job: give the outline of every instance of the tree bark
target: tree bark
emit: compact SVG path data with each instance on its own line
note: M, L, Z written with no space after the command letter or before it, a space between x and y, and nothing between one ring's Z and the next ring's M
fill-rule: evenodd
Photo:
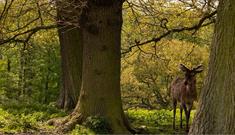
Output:
M62 84L59 98L57 102L57 106L64 109L68 111L69 110L74 109L77 103L81 86L82 66L82 54L83 50L81 34L80 29L76 24L78 24L77 20L75 20L77 12L76 8L72 7L76 7L76 3L73 2L76 2L72 0L68 0L60 1L58 0L56 4L57 4L57 11L58 21L59 29L58 27L59 39L61 48L62 70ZM74 6L66 6L66 4L69 4Z
M235 0L220 0L218 10L217 21L215 27L215 31L213 39L210 59L209 66L208 76L200 98L200 105L193 123L191 128L189 134L235 134L235 72L235 54L234 56L235 48Z
M122 12L122 0L88 0L87 7L84 11L81 22L81 26L83 35L83 42L84 46L83 53L83 63L82 82L82 86L78 103L74 111L67 122L63 127L68 130L69 130L75 126L75 124L81 123L86 120L87 117L92 116L98 116L106 118L108 121L111 129L111 133L129 133L130 128L124 114L122 106L120 88L120 59L121 55L120 51L121 43Z
M62 68L62 83L60 95L58 102L57 102L59 107L64 109L66 110L70 110L74 108L75 107L78 100L79 93L81 86L81 82L82 62L82 46L80 42L79 36L80 36L78 28L71 28L71 26L66 26L63 28L61 28L57 31L59 31L60 44L61 48L61 54L62 64L61 62Z

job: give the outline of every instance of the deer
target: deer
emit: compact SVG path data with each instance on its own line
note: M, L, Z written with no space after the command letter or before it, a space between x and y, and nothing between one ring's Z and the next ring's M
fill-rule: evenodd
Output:
M182 78L178 77L174 79L170 85L171 94L173 103L173 128L175 131L175 119L177 102L181 103L180 104L180 126L181 130L183 128L182 121L182 111L184 110L186 118L186 132L190 131L189 130L189 125L190 113L193 106L194 101L197 99L196 84L196 74L200 73L203 71L203 67L204 66L200 65L192 69L187 68L187 67L182 64L179 65L180 69L184 74L184 78Z

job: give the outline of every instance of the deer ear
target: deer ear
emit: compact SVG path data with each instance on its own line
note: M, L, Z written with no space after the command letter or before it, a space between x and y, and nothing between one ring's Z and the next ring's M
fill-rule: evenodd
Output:
M180 67L181 71L185 72L189 70L189 69L182 64L180 64L179 69Z
M199 73L203 71L203 67L204 66L200 65L195 68L193 70L194 73Z

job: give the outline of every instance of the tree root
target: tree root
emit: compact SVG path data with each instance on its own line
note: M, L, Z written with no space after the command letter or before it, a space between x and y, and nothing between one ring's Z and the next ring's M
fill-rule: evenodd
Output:
M61 125L62 121L66 118L65 117L62 117L58 118L54 118L47 121L48 126L49 125L56 126L56 127L60 125Z
M72 116L69 117L64 120L60 126L58 126L57 131L64 133L66 133L70 131L75 128L76 124L82 124L83 120L83 116L80 114L73 115L71 114Z
M74 112L67 116L62 118L58 118L52 119L47 122L49 125L53 125L56 126L56 132L59 133L67 133L75 128L76 124L82 124L86 118L88 117L83 114L76 112ZM129 132L129 133L133 134L137 134L141 133L141 131L132 127L131 126L128 121L124 115L123 113L123 119L124 125Z
M70 131L74 128L75 128L76 124L82 124L83 118L81 114L77 114L73 113L65 117L60 118L56 118L52 119L47 122L48 125L52 125L56 127L56 132L59 133L66 133Z

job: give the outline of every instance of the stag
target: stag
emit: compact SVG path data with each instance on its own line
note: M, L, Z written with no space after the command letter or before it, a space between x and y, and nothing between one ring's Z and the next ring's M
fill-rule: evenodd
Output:
M182 64L180 64L180 68L184 73L184 78L180 78L178 77L172 81L171 86L170 84L171 93L173 100L173 129L175 129L175 119L177 102L181 103L180 104L180 128L182 128L182 114L183 108L185 113L186 119L186 131L190 130L189 129L189 125L188 125L190 117L190 112L192 108L193 104L197 97L196 86L196 74L197 74L203 71L202 66L202 65L197 66L197 67L190 70Z

